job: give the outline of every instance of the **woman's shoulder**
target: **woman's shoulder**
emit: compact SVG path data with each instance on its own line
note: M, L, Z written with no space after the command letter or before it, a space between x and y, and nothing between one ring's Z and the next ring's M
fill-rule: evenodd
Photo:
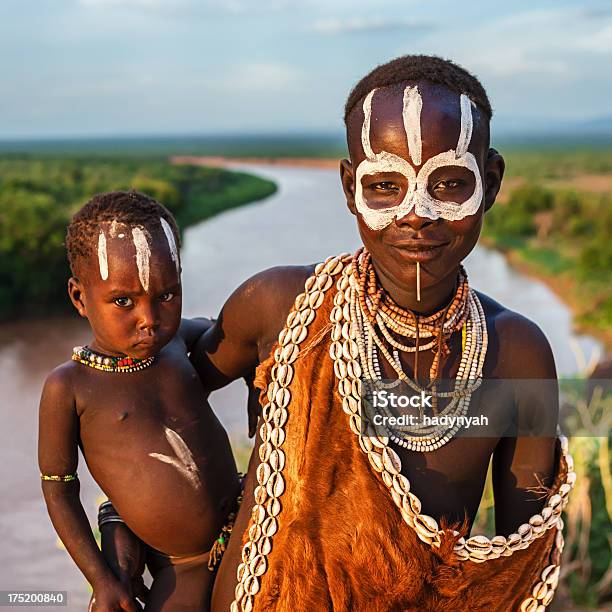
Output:
M508 378L556 378L556 370L553 356L549 341L543 331L534 321L523 315L504 306L492 298L481 292L477 291L487 322L487 328L489 336L489 344L497 348L496 376Z

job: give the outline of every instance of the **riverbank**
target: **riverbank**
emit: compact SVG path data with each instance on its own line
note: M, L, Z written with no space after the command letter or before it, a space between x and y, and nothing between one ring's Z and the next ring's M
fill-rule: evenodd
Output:
M543 283L553 291L567 306L574 315L574 324L576 331L595 337L604 345L605 352L601 359L607 354L612 353L612 328L602 328L601 324L594 324L579 320L584 311L584 304L577 286L579 281L566 275L553 274L543 271L539 265L530 261L523 252L506 248L498 243L491 237L484 235L479 239L483 245L502 253L511 266L519 272L536 279Z
M608 352L612 350L612 246L610 239L612 228L612 177L608 176L609 189L600 191L605 178L595 182L594 189L580 191L556 185L556 181L520 181L485 216L482 237L483 244L501 251L516 268L544 282L567 304L574 314L574 324L577 329L595 336L604 344ZM579 175L570 180L575 184L582 179Z
M181 165L186 164L200 166L225 168L242 167L245 165L255 165L281 167L298 168L327 169L335 169L339 168L339 159L306 157L236 157L214 156L173 156L169 158L172 164Z

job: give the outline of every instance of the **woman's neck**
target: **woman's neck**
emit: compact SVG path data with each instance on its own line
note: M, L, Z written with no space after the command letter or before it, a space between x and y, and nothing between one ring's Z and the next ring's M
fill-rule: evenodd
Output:
M373 261L374 268L381 285L397 305L420 315L427 316L443 309L454 297L456 290L456 285L459 268L453 270L434 284L422 285L420 289L420 301L417 297L416 281L409 286L387 274Z

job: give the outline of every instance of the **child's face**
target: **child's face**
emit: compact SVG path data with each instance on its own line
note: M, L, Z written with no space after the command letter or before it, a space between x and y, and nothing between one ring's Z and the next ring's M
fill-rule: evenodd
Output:
M350 210L357 216L361 236L375 263L395 278L411 284L416 274L416 261L420 262L423 282L438 280L452 272L474 247L480 232L484 210L493 204L504 169L491 164L488 146L488 129L479 113L466 98L439 86L411 83L379 90L365 100L364 111L355 108L348 123L350 162L342 162L342 181Z
M69 292L72 300L79 313L88 319L96 339L90 347L110 355L125 355L141 359L157 354L175 335L179 327L181 315L181 284L177 261L173 260L171 248L162 232L156 232L152 238L146 229L124 225L114 226L112 232L107 223L98 239L94 255L84 262L78 279L72 278L69 283Z

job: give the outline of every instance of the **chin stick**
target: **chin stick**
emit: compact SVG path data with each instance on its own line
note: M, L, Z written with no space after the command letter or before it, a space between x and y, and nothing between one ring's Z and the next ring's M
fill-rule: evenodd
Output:
M416 261L416 287L417 301L420 301L421 297L420 296L420 262Z

